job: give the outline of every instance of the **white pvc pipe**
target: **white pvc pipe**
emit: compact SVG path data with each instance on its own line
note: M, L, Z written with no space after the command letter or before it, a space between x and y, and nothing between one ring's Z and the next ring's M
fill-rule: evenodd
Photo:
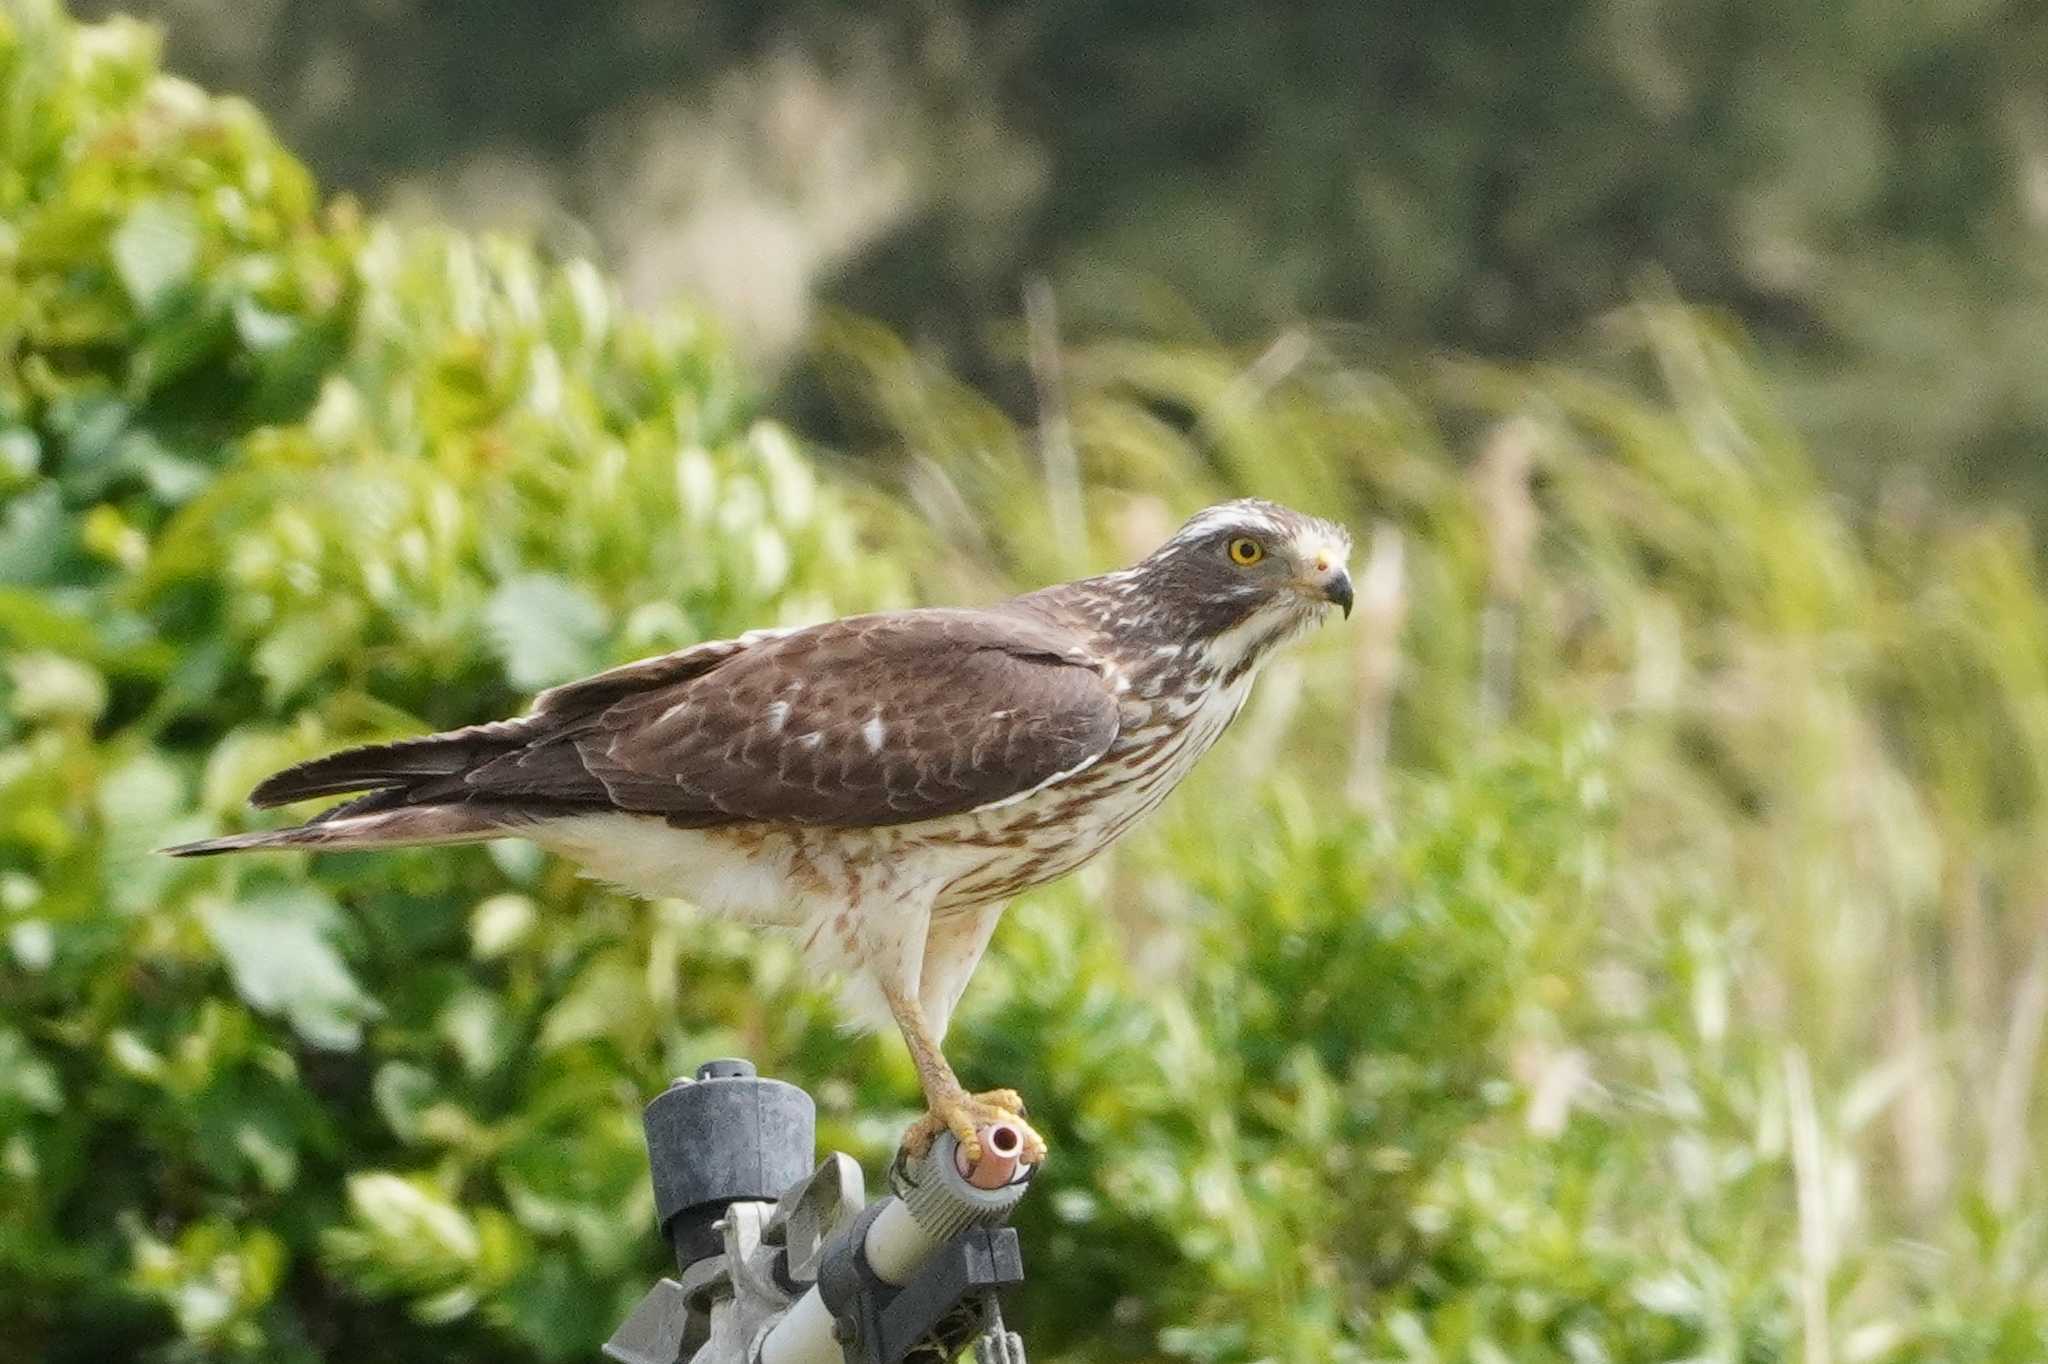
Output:
M839 1364L844 1357L834 1334L834 1319L814 1286L797 1300L763 1341L759 1357L762 1364ZM923 1263L939 1246L919 1225L901 1200L891 1199L870 1224L863 1245L867 1265L881 1280L899 1287L909 1282Z
M918 1224L905 1203L898 1198L886 1204L870 1225L864 1241L864 1250L868 1266L883 1281L898 1287L908 1283L919 1267L938 1247L938 1243Z
M786 1311L778 1323L763 1340L759 1354L760 1364L842 1364L844 1357L834 1334L835 1321L814 1286Z

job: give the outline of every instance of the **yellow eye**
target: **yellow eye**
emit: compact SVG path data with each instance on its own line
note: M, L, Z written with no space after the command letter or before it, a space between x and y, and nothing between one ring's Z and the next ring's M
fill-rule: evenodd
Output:
M1263 547L1257 540L1248 537L1236 537L1229 542L1228 553L1232 562L1240 566L1251 566L1261 561L1266 553Z

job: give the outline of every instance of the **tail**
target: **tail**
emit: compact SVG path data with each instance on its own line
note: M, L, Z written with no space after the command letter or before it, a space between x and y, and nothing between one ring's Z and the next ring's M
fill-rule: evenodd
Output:
M296 765L262 781L251 794L250 802L261 809L324 795L369 792L296 826L204 840L161 849L170 856L188 857L267 849L351 850L471 842L502 836L510 827L533 822L533 813L502 802L473 799L462 778L465 773L519 747L529 734L522 721L504 721L393 743L355 748Z
M452 804L404 806L358 814L345 813L362 801L338 807L335 814L283 829L245 833L171 846L159 851L175 857L196 857L255 850L303 849L321 851L394 848L481 841L514 834L519 826L533 823L533 814L490 804Z
M532 736L531 726L524 719L489 723L397 742L352 748L293 766L264 779L251 793L250 802L261 809L315 797L388 788L407 788L417 798L426 794L425 788L449 778L459 778L464 773L519 747Z

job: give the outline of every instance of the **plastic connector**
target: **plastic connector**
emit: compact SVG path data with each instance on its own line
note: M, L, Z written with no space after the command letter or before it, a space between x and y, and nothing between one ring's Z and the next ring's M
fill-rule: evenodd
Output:
M940 1134L922 1159L912 1162L899 1161L891 1170L891 1186L921 1230L934 1242L946 1242L969 1228L999 1225L1007 1221L1028 1187L1032 1167L1019 1165L990 1138L998 1134L985 1130L982 1144L986 1154L975 1168L963 1172L958 1143L950 1132ZM975 1179L994 1164L1012 1176L995 1187L981 1187Z

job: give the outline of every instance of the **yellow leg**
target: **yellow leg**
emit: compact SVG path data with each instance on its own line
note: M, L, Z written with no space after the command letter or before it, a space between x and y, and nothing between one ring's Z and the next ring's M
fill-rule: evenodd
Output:
M952 1131L969 1163L980 1160L981 1150L977 1129L995 1122L1007 1122L1019 1128L1023 1139L1022 1161L1032 1165L1045 1159L1045 1142L1024 1119L1022 1098L1013 1090L1001 1089L970 1094L964 1090L932 1034L919 1003L913 998L888 991L885 997L905 1039L927 1101L928 1113L905 1132L904 1150L913 1157L923 1157L941 1130Z

